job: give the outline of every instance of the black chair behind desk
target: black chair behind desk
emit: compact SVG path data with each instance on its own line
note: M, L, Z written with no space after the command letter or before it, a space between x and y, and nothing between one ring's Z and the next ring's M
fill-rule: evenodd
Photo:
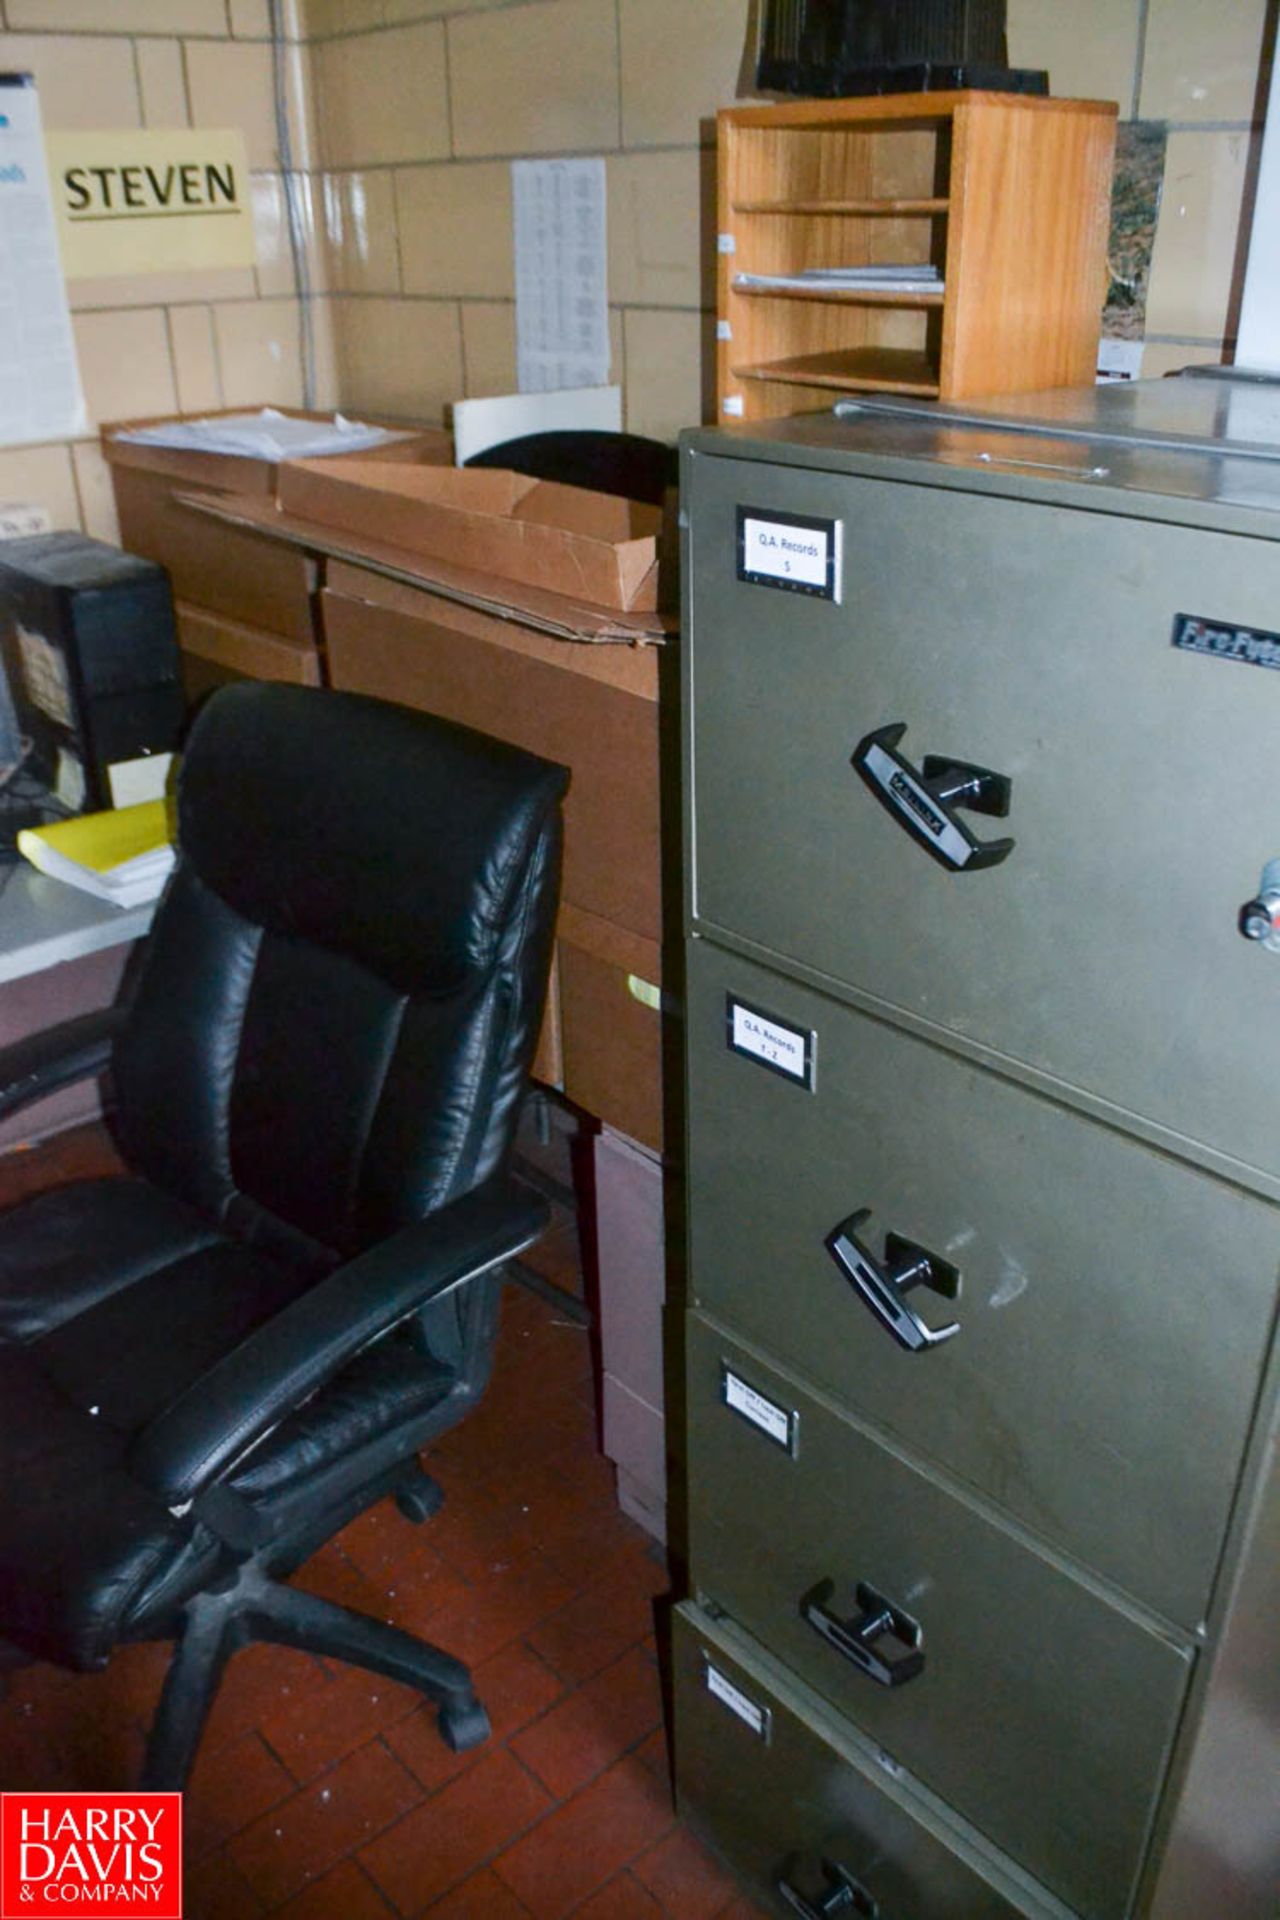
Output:
M250 1639L273 1641L354 1662L419 1688L438 1705L441 1734L457 1748L484 1737L488 1723L463 1664L400 1630L285 1585L286 1576L358 1513L389 1492L409 1518L425 1519L441 1500L416 1453L473 1407L489 1378L500 1266L542 1231L546 1203L509 1180L507 1159L542 1012L558 886L562 769L448 723L353 695L247 682L214 694L193 728L179 788L179 855L131 1004L0 1055L1 1113L78 1074L111 1068L120 1141L133 1177L68 1185L0 1216L0 1638L0 1662L33 1657L92 1670L125 1641L177 1640L144 1765L148 1788L183 1785L226 1659Z
M659 506L678 481L678 454L676 448L642 435L598 430L556 430L527 435L486 448L466 461L468 467L502 468L536 478L564 483Z

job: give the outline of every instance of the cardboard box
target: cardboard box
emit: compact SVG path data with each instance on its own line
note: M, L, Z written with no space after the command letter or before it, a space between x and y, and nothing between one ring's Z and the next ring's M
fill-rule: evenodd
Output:
M192 488L215 489L228 496L274 501L279 469L275 462L216 453L140 445L119 438L120 434L158 420L135 420L103 426L102 449L111 469L123 547L167 567L176 599L300 642L313 641L312 599L320 580L315 556L268 539L255 530L219 526L181 506L176 496ZM450 436L435 430L411 434L363 456L365 461L451 459Z
M578 1109L629 1135L654 1152L661 1151L664 1139L663 1076L664 1033L657 947L562 904L553 954L545 1017L531 1073L534 1080L561 1091Z
M563 899L585 913L656 943L662 930L659 860L658 659L656 649L586 645L556 639L358 567L331 562L321 608L331 683L441 714L569 766Z
M602 1387L603 1449L617 1469L619 1505L651 1533L664 1537L666 1505L666 1454L663 1331L666 1262L663 1169L660 1160L606 1127L593 1142Z
M122 546L166 567L176 600L313 647L312 598L318 587L318 567L315 558L254 533L214 525L183 508L175 498L172 482L164 476L126 466L112 469Z
M563 1057L560 1012L560 997L558 955L553 949L544 1016L537 1049L530 1070L532 1078L544 1086L563 1090Z
M276 499L284 514L382 540L401 549L482 573L611 608L648 611L658 607L657 545L663 517L660 508L500 470L458 469L415 463L371 463L356 456L290 462L280 468Z
M664 1018L661 1008L660 947L565 904L561 910L557 946L559 1018L563 1092L580 1108L657 1153L664 1145Z
M189 696L193 691L192 681L199 683L199 690L234 679L276 680L301 685L320 685L322 677L318 652L312 639L301 640L253 627L202 607L179 601L175 606L179 646L184 656L184 671L192 657L216 670L212 674L198 673L184 679Z
M176 486L275 497L280 464L265 459L192 449L168 448L128 441L120 437L136 430L194 418L209 419L257 411L252 407L237 407L187 414L153 416L106 423L101 428L102 451L113 468L129 468L165 477ZM400 423L369 420L370 425L385 425L401 437L380 447L364 450L359 458L370 462L393 461L434 462L449 465L452 461L452 438L446 430L433 428L407 429ZM279 407L275 410L293 419L330 419L332 414ZM333 456L337 465L350 456Z
M574 1104L656 1150L663 1140L663 1020L659 1009L661 932L658 653L654 648L589 645L555 638L346 563L332 562L320 605L331 684L438 713L569 766L562 896L552 991L534 1077L562 1089Z

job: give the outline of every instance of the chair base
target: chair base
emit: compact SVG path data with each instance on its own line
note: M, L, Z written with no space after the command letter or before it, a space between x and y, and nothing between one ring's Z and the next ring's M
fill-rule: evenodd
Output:
M489 1737L489 1716L474 1693L469 1668L446 1652L398 1628L278 1581L255 1558L235 1568L220 1588L203 1590L184 1606L176 1644L151 1729L140 1784L144 1791L180 1790L186 1783L225 1667L236 1650L255 1641L273 1642L356 1665L417 1689L438 1706L437 1728L448 1747L461 1752ZM402 1513L416 1522L431 1517L443 1500L440 1489L416 1464L399 1470L390 1488Z

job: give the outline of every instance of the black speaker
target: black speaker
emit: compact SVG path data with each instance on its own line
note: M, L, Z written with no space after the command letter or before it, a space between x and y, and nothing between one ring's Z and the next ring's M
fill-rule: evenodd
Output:
M761 33L755 83L760 90L826 97L966 88L1038 94L1048 93L1048 74L1040 70L1012 70L1007 65L1006 0L762 0Z

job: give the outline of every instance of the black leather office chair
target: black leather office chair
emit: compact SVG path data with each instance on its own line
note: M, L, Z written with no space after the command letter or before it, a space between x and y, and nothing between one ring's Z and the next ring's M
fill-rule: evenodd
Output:
M246 683L216 693L193 728L179 787L179 861L159 910L136 992L126 1012L90 1017L0 1055L4 1111L82 1073L111 1065L118 1133L132 1177L69 1185L0 1216L0 1629L9 1653L94 1669L124 1641L177 1639L148 1749L144 1785L177 1788L186 1778L225 1660L249 1639L271 1640L354 1662L418 1687L438 1705L442 1736L461 1748L489 1730L465 1666L405 1633L283 1584L285 1577L352 1517L388 1492L416 1519L440 1503L416 1452L466 1413L487 1384L501 1263L542 1231L545 1203L509 1182L505 1165L541 1015L558 885L563 770L466 730L357 696Z
M536 478L564 483L661 506L668 490L678 485L678 452L673 446L642 435L616 431L576 429L544 431L516 438L488 447L465 462L468 467L502 468Z

